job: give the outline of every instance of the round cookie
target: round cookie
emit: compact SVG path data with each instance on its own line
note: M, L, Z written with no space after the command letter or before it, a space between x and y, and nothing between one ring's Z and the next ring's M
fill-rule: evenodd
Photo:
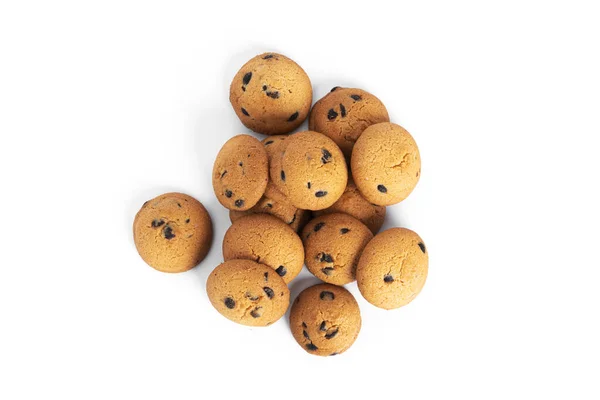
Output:
M271 135L291 132L301 125L308 115L312 101L312 87L309 77L301 67L288 57L275 53L263 53L249 60L238 72L233 79L230 88L230 101L233 108L242 123L248 128L256 132Z
M251 326L268 326L283 316L288 308L290 293L288 288L283 279L273 272L271 268L250 260L229 260L216 267L208 277L206 286L209 299L216 310L225 317L239 324Z
M377 97L361 89L334 87L329 93L315 103L311 111L309 119L309 130L320 132L333 139L348 159L350 158L354 144L363 131L370 125L383 122L389 122L389 116L385 106Z
M288 139L284 141L285 147L281 163L280 177L288 198L293 205L301 209L320 210L331 206L341 197L347 184L348 174L345 159L339 147L328 137L316 132L306 131L291 135ZM271 168L271 175L275 172Z
M349 178L347 186L344 192L338 201L328 208L314 212L315 216L339 212L348 214L359 220L369 228L373 234L377 234L384 222L386 211L386 207L372 204L367 201L361 194L351 178Z
M290 328L295 339L301 347L311 354L322 356L330 356L340 354L347 350L355 342L361 327L361 318L359 306L352 294L342 287L326 284L317 284L302 291L292 305L290 315Z
M413 190L420 178L421 161L418 147L412 136L402 127L393 123L381 123L372 125L365 130L357 141L352 152L351 165L352 175L355 183L362 195L371 203L384 206L396 204L405 199Z
M214 192L220 203L228 209L243 211L252 208L264 194L268 180L268 160L266 150L259 140L249 135L239 135L230 139L223 145L216 158L213 168L212 180Z
M181 193L167 193L147 201L136 215L133 224L134 243L139 254L146 263L157 270L164 272L181 272L189 270L199 264L206 256L211 246L213 234L211 218L207 211L201 203L192 197Z
M252 214L236 220L225 234L222 247L224 260L241 259L249 259L269 266L287 283L294 279L302 269L304 258L304 248L300 238L288 225L277 218L266 214Z
M275 186L272 182L269 182L262 198L254 207L246 211L241 211L229 210L229 216L232 223L244 216L257 213L263 213L272 215L278 218L290 226L295 232L299 232L306 224L311 216L309 211L299 209L290 204L288 200Z
M356 277L356 268L361 254L364 248L373 237L372 232L362 223L350 215L339 213L333 213L314 218L304 229L302 235L305 251L305 263L310 272L322 281L336 285L344 285L354 281Z
M375 306L385 309L392 309L401 307L409 303L419 294L425 283L428 272L428 255L425 245L419 235L409 229L401 228L392 228L376 235L366 246L360 258L356 275L359 290L366 300Z

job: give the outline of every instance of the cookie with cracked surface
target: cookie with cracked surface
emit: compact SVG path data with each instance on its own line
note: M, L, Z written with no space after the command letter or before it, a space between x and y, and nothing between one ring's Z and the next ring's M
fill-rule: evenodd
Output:
M304 259L304 248L300 238L288 225L277 218L266 214L252 214L236 220L225 234L223 241L223 254L224 260L241 259L249 259L268 266L287 283L291 281L298 275L302 268Z
M256 132L271 135L287 133L291 132L301 125L308 115L312 101L312 87L309 77L299 65L286 56L276 53L265 53L254 57L244 64L233 79L230 88L230 103L242 123L248 128Z
M346 157L350 159L354 143L368 126L383 122L389 122L389 116L386 107L377 97L361 89L335 87L332 91L316 102L311 111L309 119L309 130L320 132L326 135L336 142Z
M211 218L207 211L201 203L192 197L181 193L167 193L156 197L146 202L135 216L133 227L134 243L139 254L147 264L159 271L173 273L186 271L198 265L206 256L211 246L213 234Z
M309 211L299 209L290 204L288 199L278 190L272 182L269 182L264 195L254 207L246 211L241 211L229 210L229 216L232 223L244 216L257 213L262 213L269 214L278 218L290 226L295 232L299 232L309 220L311 216Z
M291 308L290 317L290 328L295 339L304 350L311 354L322 356L330 356L340 354L350 348L358 336L361 326L361 318L359 306L352 294L342 287L328 284L317 284L302 291L295 300Z
M348 174L345 158L337 145L328 137L320 133L308 131L292 134L285 142L285 146L281 160L281 168L279 172L281 183L285 188L285 194L293 205L301 209L314 210L320 210L329 207L337 201L343 193L347 184ZM271 169L271 177L275 171Z
M338 201L331 206L323 210L315 211L313 215L317 216L339 212L348 214L359 220L369 228L373 234L377 234L384 222L386 211L386 207L372 204L365 199L361 194L351 178L349 178L347 186L344 192Z
M214 308L221 314L232 321L243 325L254 326L267 326L281 318L285 313L288 307L290 294L289 290L283 279L273 272L270 267L248 260L229 260L216 267L208 277L206 286L209 299Z
M361 293L368 302L383 309L393 309L401 307L411 302L421 291L425 283L428 272L428 254L425 244L418 234L408 229L402 228L393 228L377 234L367 245L360 258L356 273L358 286Z
M264 193L268 182L268 160L266 151L260 140L248 135L237 135L226 142L218 153L213 167L212 180L214 192L220 203L228 209L242 211L250 209L260 200Z
M351 160L351 167L353 179L361 194L371 203L384 206L396 204L408 197L415 187L420 179L421 161L419 150L413 137L402 127L393 123L381 123L372 125L365 130L357 141L354 147Z
M344 285L354 281L356 277L356 269L361 253L368 242L373 238L373 233L361 222L348 214L334 213L325 215L312 219L303 230L302 235L305 251L305 263L310 272L322 281L336 285Z

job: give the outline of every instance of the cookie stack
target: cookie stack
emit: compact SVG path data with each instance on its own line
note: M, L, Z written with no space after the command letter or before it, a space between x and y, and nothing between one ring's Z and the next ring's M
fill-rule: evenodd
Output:
M255 326L268 326L285 314L290 302L288 285L299 273L305 263L310 272L324 282L304 290L294 301L290 315L292 334L300 345L311 354L326 356L340 354L349 348L358 336L361 324L360 310L354 296L342 286L356 280L361 293L368 302L380 308L393 309L408 304L421 290L427 277L428 256L425 244L415 232L402 228L394 228L378 233L384 221L387 206L402 202L412 191L420 178L421 162L418 148L412 136L400 126L390 122L386 107L377 97L361 89L335 87L312 107L312 87L309 77L299 65L281 54L265 53L252 58L236 74L230 86L230 101L237 115L245 126L255 132L268 135L262 142L250 135L238 135L227 141L216 157L212 178L215 195L221 204L229 210L232 225L225 234L223 245L224 262L211 273L207 282L207 290L211 303L222 315L240 324ZM309 131L290 134L309 118Z

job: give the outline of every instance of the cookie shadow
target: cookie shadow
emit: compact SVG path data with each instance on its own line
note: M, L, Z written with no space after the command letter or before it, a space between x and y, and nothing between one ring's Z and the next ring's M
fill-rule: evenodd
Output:
M291 282L289 286L290 292L290 305L284 316L287 326L291 329L289 318L293 302L302 291L309 287L323 282L315 277L311 275L309 276L298 277Z

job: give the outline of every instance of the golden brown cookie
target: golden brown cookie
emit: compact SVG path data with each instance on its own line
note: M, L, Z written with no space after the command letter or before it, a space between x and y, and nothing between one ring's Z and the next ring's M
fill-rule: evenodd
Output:
M291 132L302 124L307 117L312 103L312 87L309 77L301 67L289 58L277 53L265 53L257 56L248 61L238 72L233 79L230 88L230 102L241 122L248 128L256 132L271 135Z
M351 168L354 181L360 192L369 202L383 206L395 204L405 199L413 190L420 178L421 161L418 147L412 136L402 127L393 123L382 123L372 125L365 130L355 144L352 155Z
M219 152L214 163L212 180L214 192L220 203L228 209L243 211L252 208L264 194L268 180L268 160L266 150L259 140L249 135L238 135L228 140L223 146Z
M372 204L365 199L361 194L351 178L349 177L348 183L344 192L338 201L328 208L314 212L315 216L339 212L348 214L359 220L363 223L375 234L379 231L384 222L386 211L386 207Z
M326 284L319 284L308 288L301 292L292 305L290 316L290 326L293 336L301 347L311 354L322 356L330 356L340 354L347 350L355 342L361 327L361 318L359 306L352 294L342 287Z
M413 231L403 228L393 228L377 234L366 246L360 258L356 276L359 290L366 300L378 307L386 309L392 309L401 307L409 303L419 294L425 283L428 271L428 254L423 240Z
M181 272L189 270L199 264L206 256L211 246L213 233L210 215L201 203L192 197L181 193L166 193L150 200L145 203L135 217L133 225L134 241L138 252L144 261L153 268L163 272Z
M285 188L285 194L293 205L301 209L318 210L329 207L339 199L344 191L347 183L348 175L345 159L339 147L328 137L316 132L306 131L291 135L288 139L282 142L285 146L279 174L271 168L271 176L281 177L281 183Z
M223 254L224 260L239 259L249 259L269 266L288 283L296 277L302 269L304 258L304 250L302 242L298 235L285 223L274 217L263 213L248 215L235 221L225 234L223 241Z
M227 318L239 324L251 326L268 326L283 316L288 308L290 295L289 290L283 279L273 272L271 268L250 260L230 260L221 264L214 269L207 279L207 293L210 301L217 311Z
M363 131L369 126L381 122L389 122L389 116L385 106L377 97L361 89L334 87L328 94L315 103L311 111L309 119L309 130L320 132L334 140L349 160L354 144Z
M229 216L232 223L238 219L246 215L258 213L263 213L272 215L278 218L290 226L295 232L299 232L309 220L311 216L309 211L299 209L293 206L289 201L275 186L272 182L269 182L266 189L265 193L259 202L253 207L246 211L241 211L229 210Z
M305 251L305 263L310 272L318 278L327 283L342 285L352 282L356 279L355 272L361 254L365 246L373 237L372 232L361 222L348 214L334 213L321 216L311 220L303 230L302 235Z

